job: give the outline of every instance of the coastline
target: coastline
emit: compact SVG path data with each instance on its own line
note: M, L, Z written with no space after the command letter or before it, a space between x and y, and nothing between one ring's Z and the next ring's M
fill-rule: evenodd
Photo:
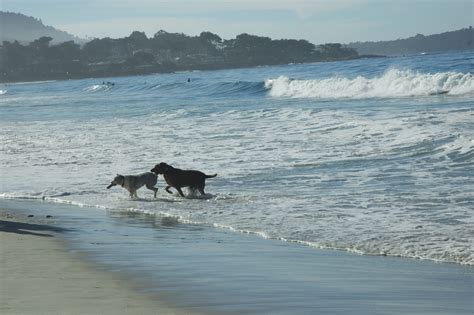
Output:
M0 210L0 313L5 314L165 314L174 315L195 314L190 310L178 310L167 307L153 295L138 291L124 278L119 275L100 270L85 260L79 254L68 251L60 234L62 229L48 224L48 219L23 218L19 216L15 216L12 211Z
M40 77L30 77L9 79L1 78L0 76L0 83L5 85L23 83L27 84L31 83L34 84L39 82L58 81L94 79L99 79L99 81L106 78L119 78L133 76L139 76L160 75L184 72L189 73L197 71L215 71L241 69L250 69L273 66L284 66L290 64L303 64L326 63L352 61L362 59L375 59L386 58L389 56L379 55L366 54L348 58L328 58L324 60L305 61L297 62L289 62L262 64L249 64L245 63L241 64L221 64L211 65L207 64L203 65L198 65L187 67L176 67L167 69L163 69L159 67L139 68L134 70L122 71L116 71L88 72L84 74L71 75L64 73L60 73L46 74Z

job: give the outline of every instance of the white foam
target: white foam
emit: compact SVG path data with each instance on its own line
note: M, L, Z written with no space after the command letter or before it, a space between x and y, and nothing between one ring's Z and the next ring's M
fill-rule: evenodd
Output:
M0 96L3 95L7 94L7 90L0 90Z
M344 107L337 101L324 103L293 100L286 101L260 97L249 103L231 99L231 106L198 100L182 103L169 99L165 104L152 101L147 91L134 96L139 103L148 98L150 105L139 105L151 113L135 115L136 106L123 116L110 112L111 105L121 102L124 95L109 94L86 119L55 119L56 107L46 107L53 120L4 120L0 126L0 164L3 183L0 198L30 199L88 207L158 214L179 218L180 222L215 226L237 232L300 243L320 248L333 248L361 253L412 257L472 264L474 255L472 248L472 195L473 127L474 111L464 97L424 96L448 88L451 94L465 90L472 91L472 76L447 72L431 75L393 69L380 77L334 78L317 80L293 80L283 77L266 83L270 92L291 97L325 97L334 98L375 95L422 93L423 97L393 102L354 101L354 107ZM145 188L138 190L139 199L131 200L122 187L105 188L116 173L137 174L146 171L161 160L183 169L198 169L218 176L206 182L207 200L184 198L164 192L164 182L160 176L158 198L153 200L153 193ZM77 82L67 81L68 88L78 92L91 83ZM81 104L84 93L67 96ZM33 102L26 97L22 102L28 107ZM439 240L432 235L445 235L447 240ZM335 89L330 86L333 81L341 86ZM16 105L6 98L9 107ZM407 191L405 185L416 188ZM416 106L420 100L425 106Z
M255 235L265 239L271 239L271 238L266 232L262 231L256 231L244 229L239 229L229 225L224 224L214 223L213 226L217 228L229 230L236 233L247 234L251 235Z
M93 205L85 203L72 200L68 200L63 198L58 197L65 196L69 196L69 193L60 194L57 196L49 196L42 193L37 193L15 192L11 193L0 193L0 199L21 200L36 200L47 201L52 203L67 204L76 206L81 207L93 208L104 209L111 209L107 207L102 205Z
M93 85L88 87L83 90L86 92L96 92L109 90L111 87L110 85L104 84L101 84L97 85Z
M427 74L406 70L390 69L381 76L371 78L360 76L355 78L335 77L323 79L301 80L291 79L285 76L281 76L276 79L270 79L265 81L265 85L271 96L276 97L309 98L321 98L326 99L349 98L359 99L364 98L373 98L377 97L384 98L415 96L425 96L441 94L457 95L470 94L474 93L474 79L472 74L459 73L455 72L444 72L432 74Z
M41 193L37 194L26 193L20 192L12 192L10 193L0 193L0 198L3 199L17 199L36 200L40 200L44 198L44 197Z
M461 154L464 154L470 152L474 152L474 139L469 138L464 136L460 136L455 139L455 140L444 145L442 147L445 151L445 153L457 152Z

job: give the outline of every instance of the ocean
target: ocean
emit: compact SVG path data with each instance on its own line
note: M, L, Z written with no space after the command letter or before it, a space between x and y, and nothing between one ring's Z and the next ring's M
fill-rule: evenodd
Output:
M460 265L474 265L474 78L473 74L474 52L449 53L225 70L108 78L6 84L0 85L0 171L0 206L25 201L34 205L65 206L79 218L100 216L104 226L124 217L120 225L123 232L136 227L135 217L160 219L164 228L182 224L190 235L198 238L201 230L224 234L226 238L254 237L288 249L333 250L380 257L393 256ZM107 186L117 173L127 175L145 172L161 161L183 169L196 169L218 177L206 180L206 196L189 193L186 198L166 193L164 179L159 177L157 198L146 188L138 190L138 199L130 199L127 192L118 186L108 190ZM74 237L78 248L90 248L94 242L87 239L91 234L102 235L99 227ZM121 246L105 246L98 252L116 255ZM132 265L143 256L130 254L128 264ZM141 228L154 229L156 225L148 223ZM141 246L142 255L148 250Z

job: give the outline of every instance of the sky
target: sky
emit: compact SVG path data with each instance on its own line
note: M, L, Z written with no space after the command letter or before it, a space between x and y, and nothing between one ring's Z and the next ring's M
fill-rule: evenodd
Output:
M134 30L143 31L150 37L160 30L175 33L182 33L193 36L198 35L203 31L209 31L218 35L224 39L230 39L241 33L245 33L277 39L285 38L298 39L305 39L315 44L334 42L345 43L360 41L392 40L421 34L428 35L465 28L474 24L474 0L81 0L0 0L0 7L2 11L16 12L41 19L45 25L49 25L83 38L104 37L118 38L128 36Z

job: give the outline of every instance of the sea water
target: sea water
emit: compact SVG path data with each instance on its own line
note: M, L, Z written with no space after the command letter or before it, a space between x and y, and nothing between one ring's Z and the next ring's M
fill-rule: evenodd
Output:
M37 200L49 203L65 203L112 212L143 213L175 218L178 222L225 230L232 234L247 233L272 241L303 244L311 247L347 251L370 255L398 256L469 265L474 265L474 101L473 52L466 52L253 68L94 79L7 84L0 85L0 198ZM138 190L139 199L130 199L127 192L118 186L107 191L107 186L117 173L127 175L145 172L161 161L183 169L196 169L219 176L206 181L206 196L189 194L186 198L166 193L163 178L159 178L157 199L145 188Z

